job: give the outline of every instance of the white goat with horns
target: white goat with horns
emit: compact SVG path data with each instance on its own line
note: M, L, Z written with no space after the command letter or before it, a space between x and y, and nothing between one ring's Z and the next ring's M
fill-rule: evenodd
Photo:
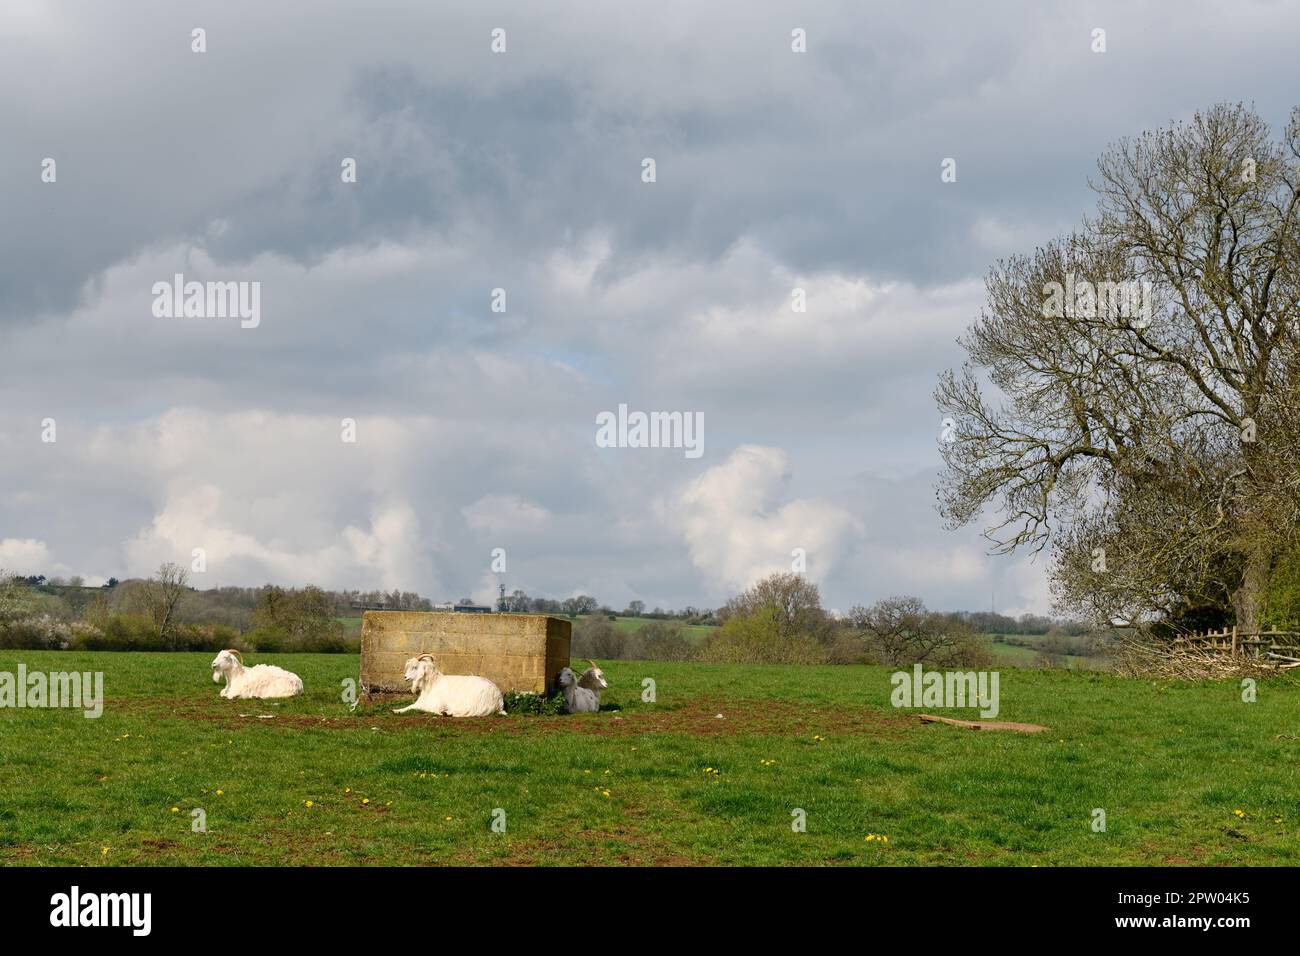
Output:
M224 676L226 684L219 695L224 698L284 698L302 695L304 687L300 676L274 665L260 664L246 668L239 650L226 649L220 651L211 663L213 681L219 683Z
M600 707L599 690L584 686L571 667L565 667L559 672L557 683L564 695L566 704L565 708L568 713L591 712L598 712ZM584 673L583 680L591 676L593 685L599 686L603 690L607 685L601 671L598 682L592 671L600 671L593 663L591 669Z
M410 681L417 698L410 706L394 710L399 715L413 710L454 717L474 717L505 713L503 695L495 683L484 677L460 675L444 675L438 669L431 654L424 654L406 661L405 678Z
M603 671L594 660L586 660L590 666L578 679L578 686L593 691L599 700L600 694L609 686Z

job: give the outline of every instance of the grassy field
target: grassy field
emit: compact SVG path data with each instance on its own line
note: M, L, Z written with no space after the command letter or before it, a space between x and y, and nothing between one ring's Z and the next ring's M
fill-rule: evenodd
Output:
M1047 734L981 733L921 722L889 705L888 671L872 667L795 667L609 662L606 700L622 710L570 717L503 717L463 721L391 713L392 700L346 709L339 682L358 673L354 655L287 655L280 660L305 678L308 694L287 703L220 700L204 654L0 652L0 671L101 670L107 702L99 720L68 711L0 709L0 864L959 864L1300 864L1300 682L1286 678L1261 684L1257 703L1242 703L1237 684L1163 685L1067 671L1004 670L999 719L1046 724ZM640 701L641 681L656 680L657 703ZM1090 829L1094 807L1107 812L1106 833ZM195 807L206 812L207 833L190 831ZM806 810L807 832L790 829L793 809ZM495 808L505 810L506 833L490 829Z
M1035 667L1040 657L1040 653L1036 648L994 641L992 635L980 635L981 639L993 654L999 665L1014 667ZM1098 669L1090 666L1090 658L1074 655L1064 655L1062 666L1069 668Z
M658 622L678 626L684 637L694 643L716 629L716 625L700 625L682 624L678 621L667 620ZM613 623L619 630L630 633L635 633L647 624L652 623L655 619L639 617L623 617L619 616Z

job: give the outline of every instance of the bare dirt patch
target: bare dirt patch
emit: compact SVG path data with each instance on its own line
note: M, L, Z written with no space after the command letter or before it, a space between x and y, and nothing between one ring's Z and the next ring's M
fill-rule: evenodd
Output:
M823 707L812 709L798 702L775 699L700 698L675 707L639 707L618 712L547 717L519 716L456 719L419 714L391 715L388 704L409 699L395 696L392 701L372 697L371 708L335 715L283 713L245 701L229 701L229 710L205 701L157 699L141 701L139 709L153 715L214 723L228 729L290 727L303 729L408 731L444 736L491 734L544 736L559 733L611 737L622 737L659 733L685 733L694 736L725 736L900 735L915 727L913 721L869 708ZM257 716L269 713L275 715L267 720Z

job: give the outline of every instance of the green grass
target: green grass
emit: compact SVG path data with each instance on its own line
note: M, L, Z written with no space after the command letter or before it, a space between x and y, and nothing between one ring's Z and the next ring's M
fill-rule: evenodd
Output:
M1035 667L1040 657L1040 653L1036 648L993 641L992 635L981 635L982 640L1000 665L1015 667ZM1098 669L1090 666L1093 662L1089 658L1076 655L1063 655L1063 666L1069 668Z
M694 643L718 628L714 625L697 625L683 624L679 621L665 620L658 623L678 626L686 639ZM613 623L619 630L631 633L639 631L642 627L655 621L656 619L640 617L625 617L619 616Z
M888 670L874 667L797 667L609 662L606 701L623 709L573 717L502 717L460 721L391 713L392 701L346 709L339 682L357 674L358 659L347 655L284 655L278 660L303 676L309 692L290 702L224 701L208 676L209 654L0 652L0 671L103 670L107 700L102 718L89 720L71 711L0 709L0 863L9 864L757 864L1299 864L1300 842L1300 682L1285 678L1262 683L1256 703L1242 703L1235 682L1167 686L1078 671L1002 670L1000 719L1046 724L1047 733L976 732L921 722L889 705ZM657 703L641 702L641 683L648 676L657 681ZM193 808L207 812L207 834L190 831ZM791 810L807 811L807 833L791 832ZM1093 807L1107 811L1107 832L1091 832ZM506 833L490 829L495 807L506 810Z

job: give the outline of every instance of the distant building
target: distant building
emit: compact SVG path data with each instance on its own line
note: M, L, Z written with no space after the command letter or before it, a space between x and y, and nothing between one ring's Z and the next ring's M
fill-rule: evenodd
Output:
M443 612L476 613L490 613L494 610L489 606L477 604L468 599L463 599L454 603L449 602L433 605L433 610Z

